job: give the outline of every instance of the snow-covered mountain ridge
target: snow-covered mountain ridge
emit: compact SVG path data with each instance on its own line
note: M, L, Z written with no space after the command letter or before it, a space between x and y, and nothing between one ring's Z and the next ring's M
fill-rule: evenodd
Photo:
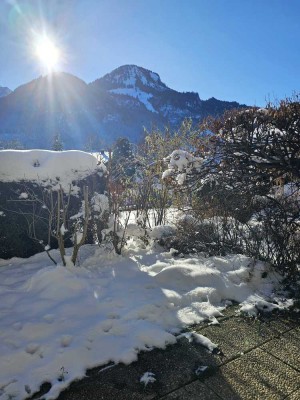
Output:
M59 133L64 143L64 148L85 149L87 143L92 141L110 143L120 136L127 136L131 141L136 142L140 140L146 127L149 131L153 126L160 128L167 126L175 129L180 125L184 118L191 118L196 124L209 114L215 116L223 113L227 109L241 107L239 103L222 101L213 98L208 100L201 100L197 92L178 92L170 88L163 82L158 74L144 68L133 65L124 65L89 84L70 74L61 72L38 78L19 87L7 96L0 98L0 145L5 146L5 141L18 140L28 148L50 148L55 134Z
M148 70L144 68L133 65L124 65L107 74L103 77L99 79L92 83L93 84L97 83L97 85L100 85L107 90L118 88L127 87L127 88L142 87L152 89L159 91L167 90L168 88L161 80L158 74Z
M181 93L169 88L166 84L161 81L160 76L156 73L134 65L126 65L116 69L112 72L97 80L90 85L100 91L107 91L112 94L131 97L138 100L148 111L159 114L164 118L172 125L180 124L183 118L190 117L194 119L201 118L200 110L196 110L201 107L201 101L198 94L193 92Z

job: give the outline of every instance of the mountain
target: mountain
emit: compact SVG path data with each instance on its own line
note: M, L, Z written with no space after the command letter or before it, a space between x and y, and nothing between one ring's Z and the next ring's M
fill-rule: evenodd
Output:
M117 102L126 107L128 101L134 106L150 112L149 118L152 119L164 120L165 124L178 125L185 117L190 117L196 120L201 117L199 110L201 103L198 93L181 93L167 87L161 80L158 74L134 65L126 65L119 68L90 84L94 91L99 93L106 92L113 96Z
M9 140L16 140L22 143L29 148L51 148L53 138L55 134L60 134L67 148L73 147L80 148L85 134L88 127L86 120L90 118L91 111L93 106L89 101L89 92L88 85L80 79L70 74L64 73L59 73L41 77L19 87L9 95L0 99L0 141Z
M244 106L234 102L221 101L214 98L207 100L201 100L198 93L190 92L181 93L170 88L160 80L160 76L156 73L134 65L124 65L89 84L70 74L61 72L41 77L19 87L15 91L0 99L0 142L17 140L28 147L50 148L55 134L60 134L64 144L64 148L82 149L87 147L100 146L100 139L104 145L111 143L121 136L127 136L131 141L136 142L140 140L144 130L153 127L163 128L165 126L178 127L184 118L191 118L196 124L208 115L221 115L225 110Z
M0 98L6 96L12 92L8 87L4 87L0 86Z

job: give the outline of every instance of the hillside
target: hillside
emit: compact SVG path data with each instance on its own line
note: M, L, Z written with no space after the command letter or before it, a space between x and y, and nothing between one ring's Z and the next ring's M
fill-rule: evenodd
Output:
M191 118L196 124L208 115L218 116L228 109L243 107L239 103L222 101L212 98L208 100L201 100L198 93L190 92L181 93L170 88L162 82L158 74L143 68L132 65L126 65L116 69L103 77L89 84L70 74L62 72L38 78L19 87L11 93L0 98L0 141L4 145L6 141L17 140L27 148L50 148L55 134L60 134L66 149L70 148L81 149L85 148L88 142L108 144L120 136L127 136L132 142L138 142L141 138L145 128L169 126L174 129L179 126L184 118Z

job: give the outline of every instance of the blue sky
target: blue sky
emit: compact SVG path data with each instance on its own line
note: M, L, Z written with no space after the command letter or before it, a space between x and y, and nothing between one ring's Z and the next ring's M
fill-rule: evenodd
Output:
M60 68L90 82L124 64L135 64L157 72L168 86L179 91L197 91L202 99L213 97L225 100L234 100L251 105L264 105L267 99L282 98L300 90L299 72L300 68L300 0L108 0L0 0L0 85L14 89L44 73L32 52L34 45L32 31L38 33L44 30L54 37L64 56L64 62Z

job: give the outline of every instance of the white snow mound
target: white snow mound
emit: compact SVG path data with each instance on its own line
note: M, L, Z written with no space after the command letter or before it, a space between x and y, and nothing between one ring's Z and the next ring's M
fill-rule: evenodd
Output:
M91 154L81 151L74 150L64 151L34 150L0 150L0 181L6 182L34 181L40 183L43 187L49 184L54 184L58 187L61 185L63 189L68 190L73 181L77 181L83 179L96 172L105 172L105 166L102 164L98 165L97 158Z
M46 253L41 253L27 259L0 260L0 372L0 399L14 398L23 399L30 393L36 392L42 382L50 382L52 387L45 399L54 399L71 381L83 377L87 368L121 362L127 364L136 360L139 351L165 347L176 342L177 336L185 325L201 322L205 319L214 322L225 307L226 299L236 300L253 312L257 304L271 307L282 307L272 302L275 278L271 275L266 264L256 263L244 256L213 257L207 258L194 257L178 259L173 256L173 252L159 253L154 250L134 248L134 241L124 257L116 256L96 246L82 246L79 258L81 267L65 267L51 265ZM212 351L217 347L207 338L193 333L189 337ZM51 255L59 261L59 252L51 249ZM268 272L267 278L261 278L264 271Z

